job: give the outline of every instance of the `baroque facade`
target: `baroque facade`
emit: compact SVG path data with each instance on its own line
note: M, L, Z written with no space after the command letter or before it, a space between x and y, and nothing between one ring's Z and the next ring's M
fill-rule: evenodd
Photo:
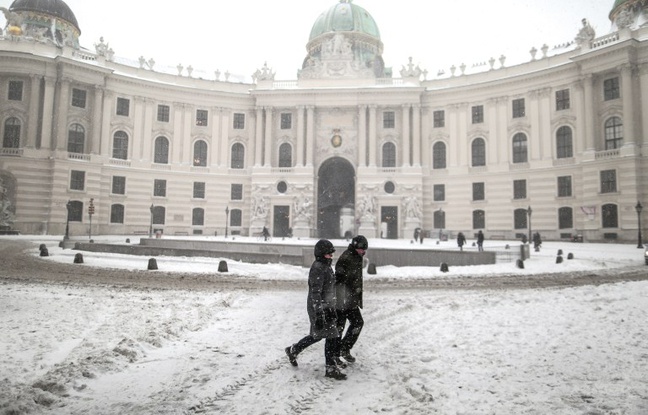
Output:
M7 24L0 37L0 179L4 224L26 234L58 234L87 235L90 224L93 234L148 234L152 229L172 235L257 234L265 226L276 236L339 238L347 233L362 233L368 237L409 238L419 227L435 238L441 233L472 235L482 229L488 238L513 239L537 230L546 239L568 238L578 233L588 240L635 241L640 221L636 206L648 192L648 116L648 6L645 0L616 0L610 13L612 31L598 38L586 21L574 40L556 49L531 50L528 62L506 66L505 57L490 60L482 71L453 67L450 74L427 80L427 72L409 62L402 66L398 77L383 63L379 27L367 11L348 0L333 5L315 21L306 47L307 53L296 81L277 81L268 65L255 71L252 83L231 82L216 72L212 79L193 76L191 66L169 74L156 67L154 61L140 58L139 65L120 60L102 39L89 51L79 46L80 28L73 13L62 0L15 0L4 12Z

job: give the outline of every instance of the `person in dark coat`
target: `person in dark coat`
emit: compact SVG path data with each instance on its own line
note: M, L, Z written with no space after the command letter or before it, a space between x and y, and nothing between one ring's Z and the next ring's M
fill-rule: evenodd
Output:
M358 235L352 239L348 247L342 254L336 263L335 268L337 299L337 328L341 337L338 356L343 358L351 364L357 360L349 353L357 341L364 324L360 310L363 306L363 258L368 248L368 241L364 236ZM345 334L343 335L347 319L349 322L349 326ZM338 364L344 363L338 359Z
M346 375L340 371L336 363L336 358L339 348L339 333L337 329L336 312L336 296L335 277L332 267L332 257L335 250L331 242L325 239L321 239L315 244L314 251L315 260L310 268L309 277L309 288L307 300L307 311L310 322L310 333L298 342L286 348L285 352L292 366L298 366L297 357L302 351L311 345L325 338L325 361L326 369L325 376L339 380L346 380Z
M466 240L464 234L461 232L459 232L457 236L457 244L461 251L463 251L463 246L466 242Z
M483 251L484 234L483 233L480 229L477 235L477 241L478 251Z

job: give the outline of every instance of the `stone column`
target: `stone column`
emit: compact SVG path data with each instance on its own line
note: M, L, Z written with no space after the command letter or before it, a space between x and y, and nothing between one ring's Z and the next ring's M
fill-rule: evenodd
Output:
M264 158L263 167L271 167L272 154L273 122L274 108L270 107L266 107L265 133L264 142Z
M315 106L307 106L306 132L306 166L312 167L313 163L315 147Z
M69 102L70 88L70 80L66 78L59 80L58 88L57 107L55 110L55 149L62 151L67 151L67 147L68 117L70 101Z
M26 141L20 145L29 148L36 148L36 140L38 133L38 119L40 102L39 97L41 76L31 74L30 77L30 95L29 108L28 123L26 133Z
M231 110L227 109L221 109L221 130L220 134L221 152L221 161L220 165L224 168L228 168L229 166L230 151L229 132L231 119L230 115L232 114Z
M486 118L486 122L488 126L488 136L484 137L486 141L486 165L495 165L499 163L498 150L499 124L498 110L499 102L499 98L491 98L486 102L488 114Z
M402 159L401 165L404 167L408 167L411 165L410 158L410 108L411 108L410 104L403 104L402 107L402 144L401 148L402 154L401 161Z
M544 160L552 160L552 149L555 145L555 138L552 133L551 128L551 88L545 88L539 91L539 130L540 152L539 157ZM542 137L549 137L549 139L542 140Z
M304 123L305 121L304 106L297 106L297 122L296 126L297 132L296 160L296 167L302 167L304 164L304 146L305 134Z
M648 66L644 65L639 69L639 74L640 96L643 98L640 103L639 114L644 114L648 112ZM648 146L648 116L641 116L641 132L643 136L642 146Z
M103 97L104 89L99 85L95 85L94 90L94 99L91 132L91 139L89 140L88 153L93 154L100 154L101 152L100 146L101 138L101 127L102 117L101 119ZM131 147L134 141L132 137L129 137L129 147ZM112 154L103 156L112 157Z
M431 154L430 139L431 141L430 133L432 125L432 121L431 116L432 112L430 108L426 106L421 108L422 121L421 126L422 154L420 158L422 167L430 167Z
M191 105L185 104L182 119L182 133L180 139L182 146L180 157L180 163L185 165L192 166L194 157L193 146L192 127L194 124L194 115L193 113L194 109Z
M535 160L540 159L540 131L539 102L541 91L539 90L534 90L529 92L529 103L527 113L530 123L530 130L528 134L527 153L528 162Z
M596 147L595 145L593 125L594 116L593 85L593 78L591 74L588 74L582 79L583 83L583 102L579 104L583 107L582 112L584 116L584 123L585 127L584 131L585 143L585 151L595 151Z
M210 113L210 143L209 150L210 148L209 166L219 166L220 157L221 153L220 142L220 132L221 124L220 126L221 119L220 115L221 109L218 107L213 107L209 109Z
M369 167L376 167L376 146L377 136L376 132L377 128L376 124L377 116L377 105L369 105L369 135L368 139L369 143Z
M153 144L155 137L153 137L153 120L155 115L154 110L154 103L152 99L144 98L144 117L141 135L140 143L137 156L135 150L133 154L133 159L135 160L152 162L154 160L153 149Z
M359 114L358 121L359 122L358 129L358 158L357 163L359 168L364 168L367 164L367 109L367 105L358 105Z
M255 111L250 117L249 129L246 130L251 133L247 133L247 137L249 145L245 152L245 168L251 167L255 165L256 149L257 145L256 138L257 125L262 121L257 118L257 114ZM252 135L252 137L249 136Z
M133 132L132 136L129 136L128 147L128 158L132 160L140 160L142 156L142 149L141 142L144 140L135 140L135 137L143 137L146 119L146 97L136 96L134 99L134 117ZM137 142L140 146L136 145Z
M115 96L112 91L106 90L103 96L104 101L103 104L103 115L101 119L102 124L101 131L100 154L110 157L111 154L109 146L110 146L110 129L112 117L115 110L114 104L115 100Z
M412 106L413 110L412 120L412 124L413 155L412 162L415 167L420 167L421 163L421 107L418 103Z
M623 132L624 146L630 146L635 144L636 137L635 136L634 101L633 92L633 67L630 65L624 65L620 67L621 79L621 95L623 106Z
M40 149L52 149L54 145L53 141L54 137L53 127L54 111L55 87L55 81L53 78L45 77L44 80L45 84L43 102L43 114L41 130L41 138Z
M182 147L183 141L182 137L183 133L183 113L185 108L185 104L180 102L174 102L171 109L172 113L171 118L173 121L173 130L172 137L170 137L170 157L169 164L182 164Z
M256 115L257 121L255 127L255 135L254 139L255 143L255 149L254 166L261 166L263 161L262 157L263 145L263 107L256 107Z

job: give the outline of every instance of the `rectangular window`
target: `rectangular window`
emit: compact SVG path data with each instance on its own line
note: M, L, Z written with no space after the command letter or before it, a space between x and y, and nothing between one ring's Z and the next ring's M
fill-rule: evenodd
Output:
M129 116L130 102L130 100L125 98L117 98L117 105L116 114L122 116Z
M472 109L472 124L476 124L483 123L484 121L484 116L483 105L479 105L477 106L473 106Z
M233 122L233 129L244 129L245 127L245 114L241 113L234 113Z
M241 184L231 184L231 200L243 200L243 185Z
M514 180L513 185L514 200L515 199L526 199L527 197L527 191L526 180Z
M154 181L154 196L161 197L165 197L166 195L167 180L156 179Z
M199 126L208 126L208 111L206 110L200 110L200 109L196 111L196 125Z
M281 113L280 126L281 129L284 130L291 129L292 127L292 114L290 113Z
M557 111L569 109L570 107L570 90L568 89L563 89L565 90L560 90L556 91L555 95L556 103L556 109Z
M445 127L445 115L444 110L438 110L433 112L433 124L434 128L441 128Z
M194 182L193 185L193 198L198 199L204 199L205 197L205 182Z
M601 188L601 193L612 193L617 192L616 177L616 170L605 170L600 172Z
M112 194L116 194L123 195L125 194L125 191L126 177L122 176L113 176L112 179Z
M70 189L73 190L80 190L80 191L84 190L85 186L85 171L79 171L73 170L71 171L70 180Z
M433 200L436 201L445 201L445 185L443 184L435 184L433 188Z
M557 178L558 193L558 197L572 197L572 180L571 176L561 176Z
M391 111L384 111L383 114L383 128L386 129L391 129L395 128L395 112Z
M242 211L239 209L233 209L230 213L230 226L237 227L241 226L242 224Z
M162 122L169 122L170 118L170 107L167 105L158 105L157 110L157 121Z
M606 101L616 99L620 97L619 81L618 77L608 79L604 80L603 84L604 94L604 100Z
M75 88L74 88L72 90L72 100L71 104L73 107L82 108L86 108L87 91Z
M518 99L514 99L512 102L512 117L515 118L525 117L525 100L524 98L520 98Z
M23 89L23 81L9 81L8 88L8 100L17 101L22 101Z
M485 200L485 193L484 188L485 190L484 183L482 182L472 183L473 199L473 201L478 201Z

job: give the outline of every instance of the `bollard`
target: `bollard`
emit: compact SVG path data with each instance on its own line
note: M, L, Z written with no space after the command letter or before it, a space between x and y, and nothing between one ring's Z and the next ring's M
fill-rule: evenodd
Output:
M225 260L221 260L219 263L218 268L218 272L228 273L228 266L226 261Z
M46 244L40 244L39 249L40 251L44 250L48 249L47 248Z
M559 249L557 253L558 257L559 256L563 255L563 253L562 249Z
M377 273L376 269L376 265L374 263L370 263L368 266L367 271L368 274L375 275Z
M517 268L524 269L524 264L523 260L519 259L516 262L516 264Z
M40 256L43 257L47 257L49 256L48 249L46 248L44 248L40 250Z
M573 253L569 253L567 257L568 260L570 260L574 259L574 257Z
M76 253L78 254L75 254L73 263L78 264L82 264L84 263L83 256L81 253Z
M125 243L131 243L130 238L127 238L125 241Z
M505 247L506 250L510 249L510 248L509 244L506 244Z
M563 257L561 256L557 256L556 259L556 264L559 264L563 262Z
M155 258L150 258L148 262L148 270L158 270L157 262Z
M449 272L448 264L444 262L440 264L440 271L446 273L444 272Z

